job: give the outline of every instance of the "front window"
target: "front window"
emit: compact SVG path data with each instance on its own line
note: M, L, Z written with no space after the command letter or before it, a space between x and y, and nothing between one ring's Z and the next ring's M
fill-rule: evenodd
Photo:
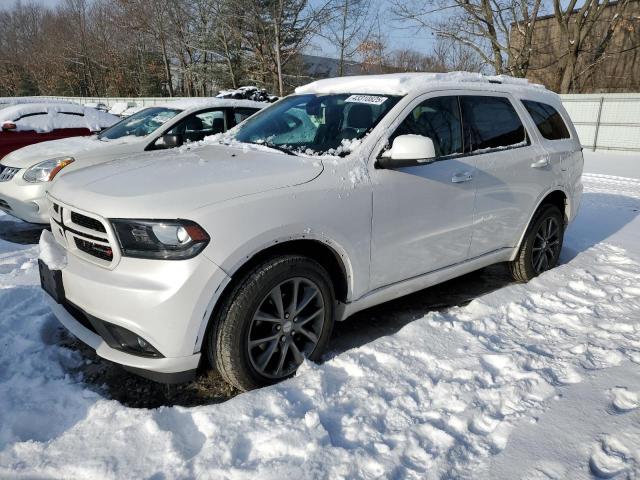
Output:
M179 122L166 133L170 135L178 135L184 143L199 141L203 139L207 136L222 133L226 130L225 114L225 110L211 110L190 115Z
M349 153L354 146L367 135L401 98L394 96L347 94L332 94L326 95L306 94L291 96L249 118L235 133L233 138L240 142L264 145L291 153L324 154L343 156Z
M99 140L112 140L127 136L133 136L142 137L151 134L172 118L181 113L181 110L158 107L152 107L140 111L122 120L98 135Z
M428 99L416 106L395 131L389 139L389 145L393 145L393 141L397 136L411 134L428 137L433 141L436 154L436 157L444 157L463 153L463 137L458 100L457 96L445 96Z

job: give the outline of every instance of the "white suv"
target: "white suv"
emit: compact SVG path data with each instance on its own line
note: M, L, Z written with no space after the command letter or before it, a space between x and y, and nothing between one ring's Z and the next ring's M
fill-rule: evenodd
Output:
M329 339L333 323L363 309L498 262L509 262L516 281L526 281L557 264L566 225L574 218L580 202L583 159L578 136L556 94L518 79L459 74L400 74L325 80L312 83L260 112L235 129L189 151L158 152L153 159L99 165L63 176L51 189L53 239L45 233L42 243L41 279L55 314L68 329L103 357L157 381L174 382L189 380L200 365L217 368L227 381L244 390L275 382L294 373L305 357L318 361Z

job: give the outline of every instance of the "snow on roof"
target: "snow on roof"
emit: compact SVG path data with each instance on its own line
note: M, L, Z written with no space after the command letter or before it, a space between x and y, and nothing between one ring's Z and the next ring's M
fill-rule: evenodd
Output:
M56 103L67 104L74 103L69 101L63 100L46 100L42 98L36 97L0 97L0 108L4 105L24 104L29 103L41 103L45 102L50 103Z
M362 75L319 80L295 89L297 94L310 93L328 94L351 93L380 94L389 95L405 95L412 91L425 89L440 84L459 87L461 83L473 83L477 85L484 85L491 89L495 89L497 83L510 90L517 89L536 89L536 91L545 91L544 86L531 83L527 80L503 75L493 76L487 76L479 73L465 72L452 72L448 73L400 73L377 75Z
M72 103L27 103L13 105L0 110L0 125L6 122L15 123L17 131L34 130L41 133L64 128L86 128L92 131L98 131L110 126L119 120L118 117L90 108L86 108L80 105Z
M123 101L119 102L115 102L111 107L109 110L109 113L115 115L120 115L129 108L135 107L138 105L134 102L130 101Z
M238 100L230 99L212 98L206 97L208 98L192 98L175 100L156 105L157 107L174 108L182 110L187 110L199 108L216 107L238 107L255 108L259 109L264 108L267 104L263 102L258 102L247 100Z

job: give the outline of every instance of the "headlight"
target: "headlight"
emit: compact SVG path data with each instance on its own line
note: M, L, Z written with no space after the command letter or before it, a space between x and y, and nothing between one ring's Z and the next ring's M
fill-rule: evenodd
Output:
M74 157L58 157L41 162L27 169L23 176L23 179L28 182L35 183L39 183L52 181L59 172L74 161Z
M202 251L211 239L206 232L200 226L193 222L184 220L156 220L152 221L142 220L112 219L111 222L117 235L123 256L139 258L177 260L192 258Z

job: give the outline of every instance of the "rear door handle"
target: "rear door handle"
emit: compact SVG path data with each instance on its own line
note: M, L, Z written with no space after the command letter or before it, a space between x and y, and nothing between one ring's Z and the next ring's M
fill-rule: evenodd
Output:
M548 156L546 156L532 163L531 166L533 168L544 168L549 166L550 164L550 160Z
M452 183L461 183L470 181L474 178L471 172L462 172L464 173L459 173L454 175L451 179Z

